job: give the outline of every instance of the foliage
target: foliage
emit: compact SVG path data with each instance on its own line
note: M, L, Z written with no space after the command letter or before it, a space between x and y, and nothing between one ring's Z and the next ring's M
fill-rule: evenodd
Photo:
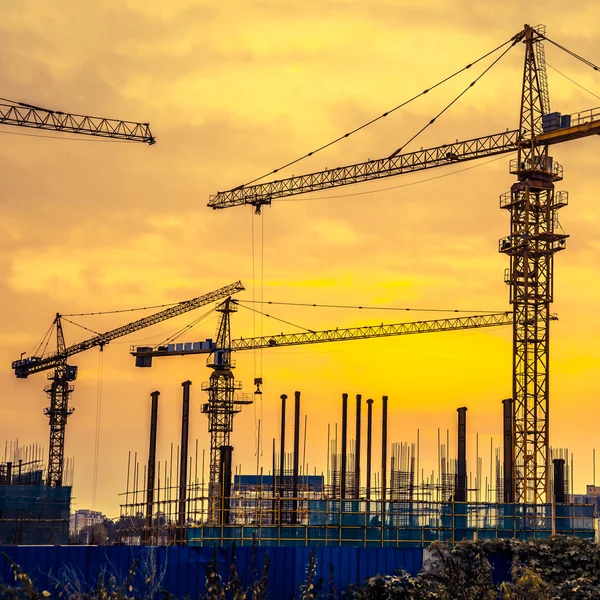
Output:
M10 587L0 584L0 592L2 598L11 599L16 599L25 598L28 600L40 600L50 596L49 592L45 590L40 593L36 590L29 576L21 570L21 568L4 552L1 554L10 565L17 583L17 587Z
M213 559L205 565L205 600L223 600L226 598L225 593L225 589L222 583L221 577L218 572L217 548L215 544Z
M9 599L44 600L51 597L68 600L72 599L81 600L153 600L159 598L166 600L174 596L159 588L163 577L158 575L151 551L147 556L144 565L136 559L125 577L119 577L105 569L100 572L96 582L90 586L75 570L65 567L61 572L59 578L54 578L55 587L53 591L44 590L39 593L30 578L7 554L1 554L10 565L17 583L17 587L0 584L0 597ZM142 576L143 582L142 587L134 587L134 577L138 574Z
M251 596L252 600L263 600L267 598L268 594L269 580L268 582L269 560L269 555L266 551L264 560L262 574L260 578L258 578L255 571L255 576L251 591Z
M415 580L415 598L421 598L431 597L434 592L440 599L483 600L493 600L496 596L493 590L492 568L486 555L481 547L467 542L461 542L452 550L441 544L437 543L431 544L430 551L433 557L437 559L436 567L428 572L424 572Z
M306 577L304 583L299 587L300 595L300 600L313 600L318 597L321 588L323 584L323 578L316 579L317 565L316 550L312 550L309 554L309 560L306 569Z
M544 600L553 596L555 591L552 586L543 580L540 574L530 567L523 567L520 571L513 579L513 583L503 583L500 587L500 591L504 600Z
M232 556L230 568L230 577L226 587L226 591L231 593L231 600L246 600L248 591L243 585L243 583L238 573L235 551L235 542L232 549Z
M366 580L362 586L350 586L343 596L344 599L361 600L410 600L414 599L415 583L408 573L402 571L393 576L387 575L377 575Z
M577 538L556 536L545 539L520 541L514 539L488 540L477 542L462 542L451 548L439 543L432 544L429 549L430 558L422 571L414 578L403 572L395 576L377 576L369 578L359 586L351 586L343 597L349 600L423 600L427 598L435 598L441 600L588 600L600 598L600 547L594 543ZM497 584L493 582L493 569L490 562L492 557L497 561L503 559L512 564L510 581Z

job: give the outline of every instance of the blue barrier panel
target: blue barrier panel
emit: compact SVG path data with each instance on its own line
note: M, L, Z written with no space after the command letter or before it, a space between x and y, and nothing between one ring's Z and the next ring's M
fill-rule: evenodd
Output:
M140 596L151 586L167 590L179 598L196 597L205 589L206 566L216 557L220 576L225 583L231 576L232 555L235 550L237 572L245 587L253 584L255 570L261 578L266 553L269 557L269 596L278 600L294 599L300 585L305 581L311 547L217 547L165 547L147 548L123 546L102 547L92 546L5 546L0 548L28 574L40 591L47 590L53 593L57 581L78 581L83 589L95 587L100 574L112 575L119 581L124 581L136 560L138 564L131 584ZM323 589L328 592L330 579L330 564L333 569L333 583L339 592L352 583L358 583L367 577L379 574L392 574L400 567L414 575L421 569L423 550L416 548L402 548L317 547L315 580L323 579ZM0 558L0 581L8 585L16 585L11 568L5 558Z

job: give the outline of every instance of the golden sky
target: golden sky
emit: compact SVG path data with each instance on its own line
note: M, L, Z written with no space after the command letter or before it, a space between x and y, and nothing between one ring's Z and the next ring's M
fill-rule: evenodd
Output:
M0 290L2 343L0 347L0 439L48 443L44 374L17 381L9 365L24 351L31 351L58 313L110 310L184 300L241 279L248 290L239 297L282 301L486 310L508 309L508 290L502 279L508 259L498 253L498 239L508 233L508 213L500 210L497 196L510 188L509 157L452 168L446 168L275 203L256 218L248 207L213 212L205 206L211 193L239 185L309 151L402 102L510 38L526 24L546 23L548 36L598 64L599 11L596 3L552 0L536 5L520 2L338 0L195 2L181 0L168 2L124 1L84 2L4 3L0 8L0 96L65 111L151 122L156 146L24 136L31 131L5 126L0 130ZM511 332L503 329L285 349L237 355L237 375L250 393L255 374L265 378L263 400L236 417L234 461L247 473L255 469L255 424L262 418L264 437L263 467L269 470L272 438L278 434L280 394L301 390L308 419L307 463L321 471L325 466L327 423L339 422L341 392L375 398L375 423L379 423L381 394L390 396L390 441L414 441L420 428L422 461L426 471L435 465L437 428L450 428L454 454L456 407L468 406L470 468L474 468L475 431L484 449L501 444L501 399L511 395ZM576 491L592 480L592 453L597 437L600 325L595 313L600 293L596 154L598 141L592 138L557 147L552 154L565 166L565 179L556 187L570 192L570 205L561 211L561 222L570 237L567 251L556 256L555 311L561 315L552 332L551 444L575 451ZM135 370L128 344L152 336L152 343L196 316L191 314L106 347L103 358L97 509L118 515L118 493L124 491L128 450L147 455L150 390L161 390L159 453L162 460L179 437L181 380L193 380L191 437L209 445L200 384L210 376L201 357L157 360L153 370ZM408 149L417 149L517 127L523 49L518 46ZM400 146L473 79L471 72L345 141L287 171L290 175L387 155ZM76 460L75 508L91 507L99 353L94 349L71 360L80 368L67 435L66 454ZM428 318L434 315L274 307L267 312L312 329ZM599 105L599 100L549 69L552 109L567 113ZM547 62L593 92L600 94L598 75L548 45ZM234 336L289 331L290 326L241 311L234 318ZM99 332L128 322L128 314L77 320ZM214 338L215 318L194 329L192 339ZM86 333L66 324L68 342L79 341Z

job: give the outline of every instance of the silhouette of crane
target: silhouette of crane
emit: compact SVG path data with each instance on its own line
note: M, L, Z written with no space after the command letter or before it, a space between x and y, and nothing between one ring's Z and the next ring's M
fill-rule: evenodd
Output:
M509 256L510 264L505 280L510 287L510 299L513 309L513 367L512 380L514 449L504 478L513 484L507 502L545 503L549 489L549 346L550 306L553 300L554 254L566 248L567 236L560 227L557 211L568 204L567 192L555 192L554 184L562 179L563 169L549 154L550 146L600 133L600 107L568 115L550 111L544 41L549 42L597 71L599 67L548 38L544 26L526 26L499 48L522 43L525 50L518 129L407 153L400 147L388 157L258 184L245 184L210 197L208 206L214 209L251 205L257 213L272 200L420 171L506 153L517 153L517 158L510 161L510 171L517 179L510 191L500 197L500 207L510 212L510 234L499 241L499 251ZM457 97L438 116L455 102ZM480 75L465 91L475 84Z

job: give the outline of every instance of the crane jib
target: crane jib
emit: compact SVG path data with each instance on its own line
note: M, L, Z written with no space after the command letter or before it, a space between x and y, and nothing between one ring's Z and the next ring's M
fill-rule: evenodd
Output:
M237 339L231 340L231 351L239 351L341 341L347 341L406 335L491 327L505 326L513 324L513 313L494 313L446 319L365 326L350 328L339 328L320 331L314 331ZM161 344L152 347L148 346L131 347L130 354L136 357L136 367L151 367L153 357L194 355L215 353L219 349L212 339L202 341ZM549 317L555 321L558 317L553 314Z
M216 209L248 204L268 204L273 199L389 177L494 155L517 151L518 139L518 130L514 130L487 136L443 145L406 154L400 154L391 158L383 158L280 180L262 184L238 188L225 192L218 193L210 199L208 206Z
M240 187L211 196L208 206L214 209L218 209L244 205L260 206L270 204L272 200L327 189L385 178L517 151L519 145L528 141L519 139L519 130L511 130L505 132L439 146L399 155L326 170L255 185ZM540 145L551 145L600 133L600 107L568 115L567 126L535 135L535 144Z
M52 369L63 363L68 357L94 347L106 345L113 340L203 306L232 295L245 289L240 280L212 292L175 305L166 309L94 337L66 348L64 352L42 357L34 356L23 358L11 363L17 378L25 378L31 374Z
M120 140L147 143L151 145L155 143L155 139L151 133L149 123L136 122L75 114L41 108L22 103L11 104L0 103L0 125L12 125L41 130L109 138Z

